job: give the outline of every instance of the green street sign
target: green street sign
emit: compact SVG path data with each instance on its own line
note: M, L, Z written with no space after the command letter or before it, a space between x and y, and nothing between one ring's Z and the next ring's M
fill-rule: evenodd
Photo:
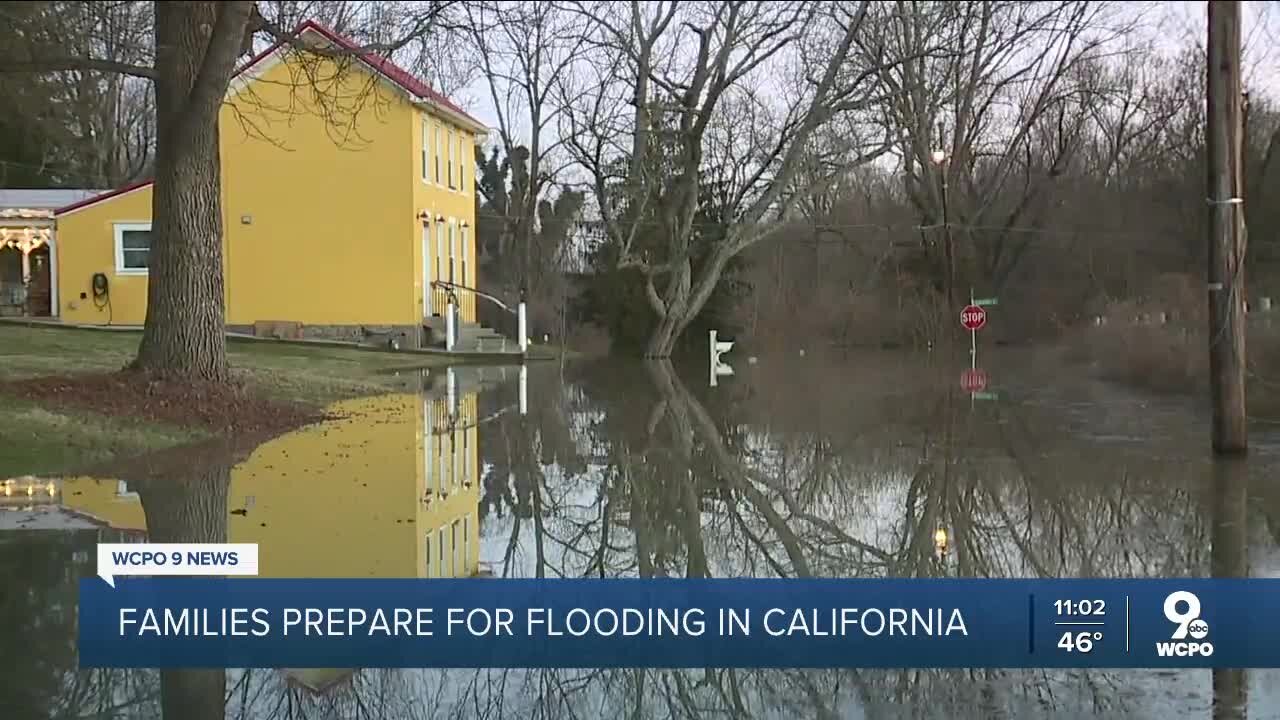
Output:
M998 394L991 392L978 392L972 394L973 399L980 400L998 400Z
M984 298L982 299L977 299L973 301L973 305L984 306L993 306L998 305L998 298Z

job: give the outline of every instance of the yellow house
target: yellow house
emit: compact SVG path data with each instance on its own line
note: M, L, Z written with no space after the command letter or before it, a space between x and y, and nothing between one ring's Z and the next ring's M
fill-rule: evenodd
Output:
M259 544L260 577L439 578L470 577L479 572L479 461L476 393L455 398L397 394L348 401L332 408L347 417L283 435L259 447L243 462L232 468L228 496L227 542ZM123 480L80 477L61 480L59 492L63 506L120 530L145 531L147 523L139 495Z
M220 113L220 136L225 300L228 330L245 333L285 327L304 336L359 339L370 333L402 333L414 344L425 344L445 313L446 295L452 288L463 322L475 321L476 268L474 146L482 141L487 127L388 59L369 54L323 26L309 21L298 28L301 41L347 53L322 55L279 44L254 57L234 77ZM58 314L64 323L140 325L145 321L152 201L149 181L74 202L56 211Z

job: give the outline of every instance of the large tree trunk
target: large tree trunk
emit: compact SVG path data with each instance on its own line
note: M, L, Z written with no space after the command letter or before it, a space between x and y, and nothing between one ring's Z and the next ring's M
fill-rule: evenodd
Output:
M674 275L663 298L650 298L651 305L659 315L659 321L650 336L644 355L646 359L666 359L670 358L680 337L701 312L718 285L728 262L736 253L728 248L722 247L716 250L708 262L702 266L695 278L691 278L692 270L687 262L674 270Z
M154 373L223 382L228 376L225 340L219 138L219 108L239 53L252 6L252 2L155 2L157 135L152 234L146 324L134 367Z
M228 495L233 458L197 463L189 477L157 478L138 482L138 489L146 519L149 541L160 543L227 543ZM161 671L161 695L162 717L189 720L223 720L227 673L220 669L183 669Z
M648 359L665 359L670 357L679 338L679 334L677 330L679 319L677 312L669 311L668 313L660 317L657 325L651 334L647 344L644 357Z

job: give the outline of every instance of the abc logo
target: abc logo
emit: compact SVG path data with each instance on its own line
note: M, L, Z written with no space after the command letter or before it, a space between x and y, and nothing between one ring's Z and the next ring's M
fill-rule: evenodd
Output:
M1214 649L1212 642L1204 642L1209 633L1209 625L1201 616L1201 604L1199 598L1193 593L1185 591L1177 591L1166 597L1163 607L1164 615L1175 627L1171 635L1172 642L1156 642L1157 655L1164 657L1207 657L1213 655ZM1187 641L1188 636L1192 641Z

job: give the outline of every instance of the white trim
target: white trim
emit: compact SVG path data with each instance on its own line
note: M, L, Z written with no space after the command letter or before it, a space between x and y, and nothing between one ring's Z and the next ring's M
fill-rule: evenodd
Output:
M429 98L416 97L413 103L432 113L447 119L477 134L477 144L481 144L479 136L488 136L490 128L468 117Z
M50 302L50 315L55 318L60 317L60 313L58 283L58 256L56 236L56 229L50 231L48 238L46 243L49 249L49 268L51 293Z
M113 222L113 239L115 262L115 274L123 276L145 276L149 274L149 254L148 256L148 269L132 269L124 267L122 240L124 231L145 231L149 233L152 231L152 223L141 221Z
M243 72L231 78L224 100L234 100L251 84L255 82L272 69L283 62L286 50L291 47L287 45L283 45L267 55Z
M476 143L483 144L481 140L489 134L490 128L464 114L443 105L434 99L418 96L389 78L380 70L358 55L353 54L349 56L356 60L379 79L410 98L411 104L427 110L437 116L446 118L476 133ZM285 53L293 46L284 44L269 53L244 71L231 78L224 100L232 100L250 85L283 61ZM332 44L331 40L312 28L308 28L301 34L318 36L323 44Z

